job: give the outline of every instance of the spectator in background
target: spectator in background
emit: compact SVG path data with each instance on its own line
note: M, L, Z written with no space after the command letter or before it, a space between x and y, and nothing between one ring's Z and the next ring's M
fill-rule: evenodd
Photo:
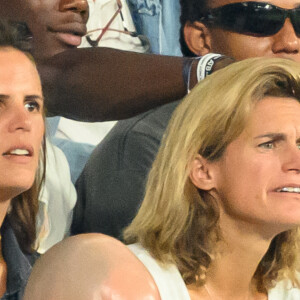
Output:
M23 51L23 45L12 27L0 20L0 118L1 153L0 160L0 204L1 208L0 223L1 230L0 249L0 299L7 300L21 300L27 280L31 271L32 265L37 257L34 251L36 247L36 217L38 210L38 197L45 175L45 153L43 97L40 79L34 62L29 54Z
M300 64L289 60L279 59L252 58L232 65L214 74L200 83L178 107L174 113L149 176L145 198L137 216L125 232L128 247L144 265L148 274L127 251L121 243L100 234L88 234L72 237L55 246L36 263L25 294L25 300L76 299L101 299L140 300L145 299L178 300L210 300L214 299L231 300L298 300L300 296L299 280L300 208L300 154L299 150L300 130ZM154 281L159 292L148 286Z
M33 53L37 61L41 75L46 101L47 112L84 121L101 121L128 117L166 102L172 101L185 94L185 87L182 77L182 65L185 60L178 58L136 55L132 53L115 51L111 49L78 49L74 51L81 42L82 36L86 33L85 24L88 14L87 0L52 0L47 2L32 0L28 1L12 0L3 0L0 4L0 14L15 20L26 21L34 36L34 42ZM73 182L75 181L94 145L90 144L92 139L95 144L95 134L81 134L79 139L75 138L73 132L78 130L58 123L58 119L53 119L51 123L50 133L56 134L57 126L63 127L56 137L68 137L76 141L72 144L65 140L53 140L66 154L70 164ZM94 5L103 7L109 4L117 8L117 0L115 3L110 1L106 3L97 1ZM82 105L82 101L88 101L89 105ZM104 129L103 135L110 129ZM73 49L72 54L66 50ZM121 20L118 14L116 20ZM53 57L56 53L61 55ZM117 88L111 88L112 84ZM160 75L156 74L159 69ZM81 144L88 141L88 144Z
M126 29L130 32L137 32L128 7L126 0L87 0L89 7L89 18L87 24L87 35L83 37L80 47L92 47L91 41L88 41L87 36L92 40L96 40L102 32L102 29L109 25L107 29L96 46L101 47L106 47L129 51L139 52L143 53L150 52L150 45L143 44L139 38L126 33ZM123 14L115 14L118 10L119 8ZM139 31L140 35L144 33Z
M145 35L149 38L152 53L176 56L182 56L179 40L180 22L180 13L181 9L179 0L127 0L134 22L138 32Z
M15 21L23 21L27 23L34 36L33 54L39 63L38 67L41 74L46 100L46 107L49 115L60 115L82 121L100 121L126 118L159 105L173 101L186 94L186 86L182 76L183 64L190 60L185 58L154 55L145 55L104 48L84 49L76 49L86 31L84 24L87 18L87 2L76 0L52 0L47 2L35 0L26 1L16 0L2 0L0 4L0 15ZM192 66L191 87L196 83L196 61ZM88 105L82 105L83 100Z
M52 248L44 255L37 262L28 283L25 293L24 300L81 300L85 299L102 300L160 300L159 292L151 275L143 265L124 244L110 237L98 234L87 234L66 239Z
M137 35L136 29L131 17L130 11L125 0L88 0L89 8L89 19L87 25L87 37L83 37L80 47L91 47L91 40L95 41L105 27L105 32L96 46L101 47L107 47L124 50L144 53L150 51L150 47L153 53L175 55L179 55L179 28L180 24L179 19L179 1L166 1L163 5L158 1L144 1L138 3L133 1L129 3L135 22L139 27L139 32L143 34L135 37L125 33L131 32ZM95 122L91 123L71 120L67 118L56 118L51 120L52 127L57 128L53 142L63 150L70 164L72 180L75 183L93 149L106 135L117 121ZM138 37L143 37L143 44L139 38ZM150 45L147 40L147 36L150 40ZM75 0L72 5L77 5ZM120 12L116 13L119 8Z
M46 3L35 0L31 0L26 2L18 0L4 0L0 2L1 15L13 20L27 22L31 31L36 31L35 45L41 45L34 48L34 54L39 63L39 67L46 90L46 105L49 113L86 121L98 121L125 118L167 102L173 101L186 93L186 88L182 76L182 66L186 59L153 55L141 55L104 48L86 49L73 50L77 46L59 41L60 34L68 32L73 43L80 44L80 38L85 32L83 24L87 14L79 11L87 9L86 1L81 1L78 8L78 0L52 0ZM195 72L196 64L194 64L192 81L196 82ZM89 105L81 106L82 99L88 101ZM117 87L114 89L108 89L112 84ZM138 87L131 82L140 82ZM60 46L55 48L51 44ZM83 15L83 19L77 15ZM59 52L58 56L52 57Z
M137 215L125 232L125 239L131 249L144 264L152 275L159 289L162 300L209 300L216 299L229 300L233 299L256 300L297 300L300 296L299 272L300 268L300 187L300 64L290 60L274 58L253 58L235 63L212 75L197 86L175 110L149 175L144 199Z
M46 158L48 166L45 179L45 183L42 188L39 198L39 209L36 222L37 230L37 244L39 253L43 253L56 243L62 240L65 236L69 235L69 231L72 218L72 210L76 201L76 192L70 178L70 172L68 163L64 155L61 150L51 144L46 137L46 142L48 150L46 154ZM60 51L64 49L59 41L53 40L53 31L47 35L44 34L46 30L44 26L40 26L38 31L38 25L32 27L36 35L36 39L34 43L33 52L38 51L45 53L48 51ZM4 11L0 11L1 14L13 17L17 20L20 15L29 11L29 1L21 1L18 6L16 2L14 6L10 6L10 3L6 3L1 2L0 6L3 6ZM33 0L30 4L38 10L40 4ZM44 50L39 43L44 42L48 42ZM31 24L38 21L32 14ZM57 16L53 14L53 23ZM44 2L44 7L50 4ZM29 45L26 49L32 50ZM44 11L41 9L41 17ZM31 44L27 40L25 44ZM11 14L15 11L15 15ZM44 24L40 21L40 25Z
M102 29L109 26L99 41L96 45L98 47L108 47L117 49L144 53L149 51L150 46L148 40L143 44L138 37L133 37L126 32L136 32L126 1L122 0L89 0L89 18L87 24L87 35L83 37L80 47L91 47L92 41L96 40L103 31ZM95 122L82 122L60 117L57 117L50 120L52 127L57 128L53 142L63 150L70 164L72 180L75 183L93 149L105 136L115 124L117 121ZM119 8L120 12L116 13Z
M4 16L14 21L26 21L33 36L27 36L33 43L32 53L37 61L45 93L45 103L48 114L61 115L87 121L99 121L130 116L166 102L172 101L186 93L186 87L182 75L182 66L187 60L180 58L125 52L107 48L77 49L86 30L86 23L88 15L88 6L86 1L72 0L52 0L46 1L30 0L26 1L16 0L1 0L0 5L0 16ZM40 253L45 251L68 234L72 213L76 198L70 178L68 165L61 151L49 145L48 158L49 164L45 186L40 198L40 206L38 228L41 233L39 237ZM190 77L193 85L196 81L195 69L197 64L193 62L192 69L194 75ZM79 153L78 147L89 148L82 151L91 152L89 145L73 144ZM51 127L48 132L55 134L56 128ZM80 156L75 162L83 162Z
M119 122L93 152L76 184L78 196L78 200L75 208L72 229L73 234L85 232L100 232L120 238L122 229L130 223L135 215L144 195L146 179L159 147L161 139L171 116L179 101L168 104L132 118ZM289 17L285 18L281 10L295 9L295 15L299 14L298 4L297 0L274 0L267 3L242 1L235 3L229 0L204 1L196 0L181 0L182 11L181 20L181 44L184 54L190 56L205 55L211 52L221 53L239 60L252 56L282 57L300 61L300 39L296 20L291 21ZM274 14L277 18L276 28L274 24ZM245 27L240 27L242 21ZM264 20L263 26L259 25Z

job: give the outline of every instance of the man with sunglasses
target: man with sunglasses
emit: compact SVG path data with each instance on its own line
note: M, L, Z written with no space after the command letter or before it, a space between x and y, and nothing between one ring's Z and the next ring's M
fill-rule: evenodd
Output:
M143 198L146 178L159 147L160 141L173 111L179 102L169 104L133 118L118 123L93 153L77 183L78 200L75 208L72 229L73 233L97 231L121 238L122 229L132 220ZM299 30L300 18L300 0L271 0L267 3L263 1L213 0L181 0L181 44L183 53L187 56L202 56L212 52L221 53L239 60L255 56L282 57L300 61L300 34Z
M227 0L214 0L210 1L188 0L190 1L181 0L182 6L182 12L181 21L182 25L181 36L181 40L185 42L183 47L185 56L190 54L203 55L212 51L232 57L238 60L257 56L276 57L284 57L298 61L300 60L299 44L300 42L300 1L294 0L251 1ZM192 13L190 11L193 6L197 8Z

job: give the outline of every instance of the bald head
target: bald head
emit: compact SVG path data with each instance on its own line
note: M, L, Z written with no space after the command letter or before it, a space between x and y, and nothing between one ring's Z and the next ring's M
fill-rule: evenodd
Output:
M38 260L32 271L25 294L24 300L111 300L115 299L122 300L160 300L159 292L151 276L143 265L126 246L117 240L101 234L85 234L72 237L65 240L52 248Z

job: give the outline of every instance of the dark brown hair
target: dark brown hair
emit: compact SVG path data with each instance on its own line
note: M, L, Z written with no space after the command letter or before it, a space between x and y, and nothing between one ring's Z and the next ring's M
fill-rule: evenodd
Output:
M33 246L36 240L36 217L38 210L38 196L45 178L46 162L46 148L45 137L42 144L43 152L40 159L42 162L42 170L38 170L33 186L28 190L12 199L8 214L8 218L16 236L22 251L29 253L33 251ZM0 19L0 48L5 47L11 47L24 53L34 63L32 58L28 52L30 48L30 44L28 40L28 32L24 23L12 23L2 19Z
M192 23L196 21L198 21L206 14L208 9L207 4L208 0L180 0L181 8L181 14L180 21L181 25L180 32L180 42L181 48L183 55L188 56L197 56L192 52L191 52L185 42L185 40L183 32L184 27L186 23Z

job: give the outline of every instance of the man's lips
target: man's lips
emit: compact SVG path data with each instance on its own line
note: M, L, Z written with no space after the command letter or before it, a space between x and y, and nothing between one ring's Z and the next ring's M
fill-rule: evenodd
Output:
M57 39L66 44L74 47L78 47L81 43L81 38L85 35L87 30L86 25L86 24L78 22L74 22L70 23L62 24L58 26L48 27L48 31L53 33L56 35Z
M81 41L82 37L74 34L70 33L57 32L56 35L59 40L64 43L72 46L77 47L81 44Z

